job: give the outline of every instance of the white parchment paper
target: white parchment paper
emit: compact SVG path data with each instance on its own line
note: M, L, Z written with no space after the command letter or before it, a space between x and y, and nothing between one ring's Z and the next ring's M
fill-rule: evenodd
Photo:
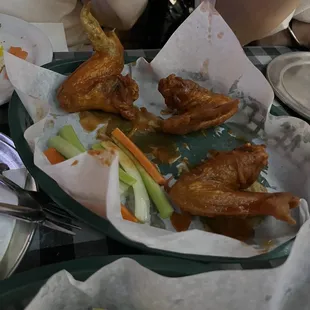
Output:
M121 259L101 269L84 282L76 281L67 271L61 271L50 278L27 308L27 310L62 310L66 309L83 310L98 307L108 310L158 310L185 310L189 309L204 310L287 310L295 309L302 310L309 309L310 299L309 291L310 287L310 245L308 241L310 232L310 222L308 221L301 229L297 237L289 257L283 265L275 269L261 270L234 270L216 271L183 278L167 278L154 273L141 266L134 261L127 258Z
M269 157L269 168L264 173L264 177L270 185L269 191L288 191L303 198L299 207L292 212L297 223L294 227L268 216L256 230L254 239L250 245L227 237L195 229L180 233L125 221L121 218L118 194L117 158L110 154L104 153L100 155L103 159L109 158L110 166L102 165L104 161L86 153L57 165L51 166L43 155L47 139L56 134L65 123L72 125L86 148L96 142L95 132L87 133L80 127L78 114L68 114L61 110L56 99L56 91L66 77L57 73L27 63L7 53L4 55L8 75L16 90L28 96L28 100L22 102L36 123L25 132L25 137L34 150L34 161L37 166L58 182L60 186L74 198L101 216L106 216L117 229L129 239L143 243L149 247L182 253L232 257L251 257L272 250L295 236L299 229L309 217L308 202L309 196L310 128L308 124L298 119L290 117L275 117L269 114L274 95L270 86L264 77L247 58L233 33L208 1L204 1L175 32L165 46L150 64L140 58L135 65L125 66L123 74L130 73L139 85L140 98L134 103L138 106L144 106L156 115L165 107L163 98L157 90L158 80L172 73L191 79L204 86L240 99L239 112L226 123L232 126L236 126L258 138L257 142L264 142L267 146ZM271 240L268 247L262 246ZM221 129L217 137L221 140Z

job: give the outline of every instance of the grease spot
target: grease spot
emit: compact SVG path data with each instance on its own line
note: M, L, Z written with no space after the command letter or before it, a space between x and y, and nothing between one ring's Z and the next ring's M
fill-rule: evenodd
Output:
M208 57L207 60L206 58L202 64L202 68L201 66L200 73L203 75L207 75L208 73L209 61Z
M72 162L71 166L74 166L78 164L78 160L76 160Z
M200 10L203 12L207 12L209 9L209 2L207 1L202 1L200 6Z
M304 138L302 138L304 143L309 143L310 141L310 133L308 132L306 132L303 137Z
M54 126L54 122L55 124L54 120L49 119L49 120L46 121L44 125L44 129L53 128Z
M110 166L112 162L111 154L112 156L116 154L115 149L112 149L108 151L104 150L90 150L89 149L88 154L95 157L99 160L102 165L106 166ZM108 156L110 157L107 157Z
M285 292L285 295L287 295L291 293L292 292L292 288L288 288Z
M92 156L98 156L102 154L103 153L103 149L102 151L100 150L88 150L88 154Z
M265 297L265 301L267 302L273 297L270 295L266 295Z
M184 299L181 298L179 299L174 300L175 305L180 305L184 303Z
M39 120L43 119L45 112L43 108L40 104L41 103L36 103L36 118Z
M111 164L111 160L109 159L105 159L104 163L106 166L110 166Z
M222 39L224 35L224 33L223 32L219 32L217 35L218 39Z

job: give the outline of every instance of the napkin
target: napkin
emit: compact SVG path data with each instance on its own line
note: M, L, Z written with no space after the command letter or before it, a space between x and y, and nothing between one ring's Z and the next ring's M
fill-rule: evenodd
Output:
M249 137L247 141L266 144L269 156L269 168L263 171L262 176L270 192L279 191L289 191L302 198L299 208L295 209L292 214L298 224L292 226L268 216L256 229L254 238L246 243L202 230L200 221L194 220L189 231L176 233L171 226L166 229L161 229L146 224L142 225L123 220L120 211L120 204L118 192L117 157L106 153L101 155L108 160L109 167L102 165L103 161L87 153L53 166L49 164L43 153L47 146L47 140L58 133L59 129L66 124L71 124L78 135L83 145L88 149L97 142L96 131L86 132L80 125L78 113L68 114L60 108L56 98L57 89L67 77L43 68L37 67L6 53L4 55L8 73L14 88L34 99L33 102L22 102L28 111L35 111L37 107L46 112L39 122L25 131L25 136L34 150L34 163L57 182L61 188L82 204L98 214L105 217L125 236L133 241L142 243L148 247L180 253L230 257L252 257L272 250L294 238L299 229L309 218L308 206L310 165L308 160L310 149L310 128L308 124L298 119L290 117L275 117L269 114L274 97L271 87L259 70L249 61L234 34L210 2L204 1L177 30L150 64L141 58L134 64L125 66L123 74L129 73L139 86L139 98L134 105L143 106L156 115L160 115L165 106L163 98L157 90L159 78L164 77L172 73L195 81L205 87L240 99L239 112L222 126L207 131L206 137L200 132L175 139L190 143L191 153L196 156L196 164L205 158L208 151L213 148L231 149L238 139L230 136L232 132L242 137L247 133ZM224 135L231 137L227 143Z
M68 48L63 23L32 23L32 24L40 29L49 39L52 45L53 51L54 52L68 52Z
M3 257L6 251L10 241L15 226L16 220L6 216L0 215L0 262ZM28 171L24 168L20 169L16 169L5 171L2 174L20 186L24 188ZM8 203L16 205L18 204L18 200L16 195L9 189L4 185L0 184L0 202Z
M148 270L132 260L125 258L119 260L101 269L84 282L76 281L67 271L60 271L49 279L26 309L27 310L42 310L67 309L82 310L96 308L101 308L109 310L185 310L189 309L202 310L290 310L294 309L303 310L309 309L310 299L309 291L310 287L310 245L309 241L310 227L310 221L307 221L298 234L290 255L285 263L278 268L265 270L233 270L217 271L181 278L166 278ZM169 265L161 267L169 273Z

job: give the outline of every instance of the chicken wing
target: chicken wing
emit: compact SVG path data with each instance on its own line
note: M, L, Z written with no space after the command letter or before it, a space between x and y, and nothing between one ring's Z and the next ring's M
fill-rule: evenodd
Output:
M172 74L166 78L160 79L158 87L159 91L165 99L165 103L169 109L176 111L177 114L162 122L162 130L167 133L183 135L198 130L215 126L221 124L234 115L238 109L239 100L230 98L220 94L213 93L190 80L185 80Z
M123 47L114 31L108 31L104 32L97 21L92 15L90 11L90 2L81 10L81 21L95 51L93 56L75 70L59 88L57 94L57 98L60 104L61 108L68 112L76 112L88 110L101 110L112 113L120 113L124 118L132 120L135 118L136 109L133 106L133 102L139 97L139 89L136 83L129 75L125 76L120 75L124 66Z
M290 209L297 207L299 203L299 198L289 193L257 193L242 191L254 183L258 177L261 170L267 164L268 156L265 150L265 146L260 145L256 146L248 144L229 152L215 152L211 158L189 172L182 175L170 190L170 197L180 209L194 215L212 217L221 215L230 216L245 216L268 215L295 225L295 221L290 214Z

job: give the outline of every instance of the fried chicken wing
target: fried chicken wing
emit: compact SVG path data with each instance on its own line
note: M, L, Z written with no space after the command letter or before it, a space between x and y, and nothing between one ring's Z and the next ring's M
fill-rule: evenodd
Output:
M92 15L90 11L90 2L81 10L81 21L95 51L93 56L75 70L59 88L57 94L57 98L60 104L61 108L68 112L76 112L88 110L101 110L112 113L120 113L124 118L134 120L136 110L133 106L133 102L138 98L139 94L138 84L128 75L123 77L121 74L124 66L123 47L114 31L108 31L104 32L97 21Z
M176 111L177 114L162 122L162 130L167 133L183 135L198 130L215 126L221 124L234 115L238 109L239 100L230 98L223 95L214 93L200 86L196 83L190 80L185 80L172 74L166 78L160 79L158 87L159 91L165 99L165 103L169 109Z
M265 146L260 145L258 146L247 144L230 152L215 152L211 158L189 172L183 174L170 190L170 197L180 209L193 215L213 217L216 216L245 216L268 215L295 225L295 221L291 216L290 209L297 207L299 203L299 198L289 193L257 193L242 191L254 183L258 177L261 170L267 164L268 156L265 150Z

